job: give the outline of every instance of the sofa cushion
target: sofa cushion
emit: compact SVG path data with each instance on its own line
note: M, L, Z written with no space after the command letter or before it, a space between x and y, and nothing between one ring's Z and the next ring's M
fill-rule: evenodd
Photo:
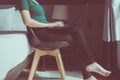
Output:
M1 6L0 11L0 30L5 30L12 29L13 25L14 25L14 21L15 11L15 7L14 6L12 7L6 7L5 9L5 6Z
M20 12L18 9L17 11L15 5L0 5L0 31L26 31L26 27L23 23L20 13Z

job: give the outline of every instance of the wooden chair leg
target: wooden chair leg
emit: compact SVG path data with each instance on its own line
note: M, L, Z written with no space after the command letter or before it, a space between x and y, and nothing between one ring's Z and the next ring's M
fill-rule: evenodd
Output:
M66 79L65 75L66 77L65 71L62 60L61 55L59 49L53 50L54 51L48 50L49 51L44 51L37 49L36 49L33 60L32 65L28 79L29 80L33 80L34 75L36 70L41 56L50 55L55 57L56 59L56 60L58 67L62 80L66 80Z
M55 57L57 62L58 68L61 75L62 80L66 80L66 75L63 63L61 55L59 49L56 49L55 53L56 51L56 53Z
M29 75L28 80L33 80L34 75L38 65L40 58L41 55L40 54L38 50L36 50L34 55L32 65Z

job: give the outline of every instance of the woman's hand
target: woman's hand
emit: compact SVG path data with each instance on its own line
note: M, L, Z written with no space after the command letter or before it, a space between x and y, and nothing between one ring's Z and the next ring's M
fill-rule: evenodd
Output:
M57 24L55 25L59 27L64 27L64 23L61 21L57 21L53 23Z
M64 27L64 23L61 21L54 21L56 22L49 23L49 28L54 27Z

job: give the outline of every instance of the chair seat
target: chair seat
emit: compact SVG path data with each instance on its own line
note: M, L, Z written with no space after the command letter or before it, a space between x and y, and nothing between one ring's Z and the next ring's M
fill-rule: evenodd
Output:
M65 41L60 41L58 42L43 42L33 47L43 50L51 50L59 48L61 48L66 47L71 45L67 42Z

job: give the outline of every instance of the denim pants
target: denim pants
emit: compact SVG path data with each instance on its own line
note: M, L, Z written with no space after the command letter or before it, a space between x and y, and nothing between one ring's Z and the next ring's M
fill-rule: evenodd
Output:
M88 76L86 70L85 72L85 67L90 64L94 62L94 58L91 53L86 40L84 33L81 27L77 26L73 27L75 26L73 26L69 27L55 28L35 28L33 29L35 33L40 39L41 40L49 42L60 41L66 41L70 43L72 47L73 45L74 47L77 52L78 53L79 53L80 62L81 66L81 69L85 75L84 77L87 77ZM69 34L69 39L68 37Z

